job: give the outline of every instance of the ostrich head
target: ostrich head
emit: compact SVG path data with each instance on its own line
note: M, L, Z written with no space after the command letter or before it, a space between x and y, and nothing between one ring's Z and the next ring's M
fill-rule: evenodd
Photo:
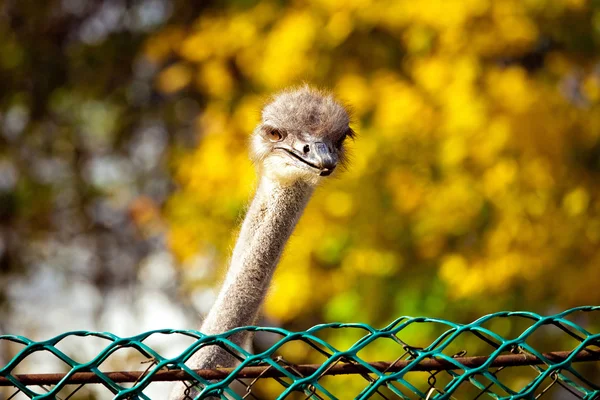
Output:
M345 159L344 141L348 137L353 137L354 133L349 126L349 117L347 111L331 95L318 91L307 86L278 94L262 111L262 120L253 133L251 150L252 158L262 173L282 183L291 183L302 181L315 186L322 177L330 175L339 163L343 163Z

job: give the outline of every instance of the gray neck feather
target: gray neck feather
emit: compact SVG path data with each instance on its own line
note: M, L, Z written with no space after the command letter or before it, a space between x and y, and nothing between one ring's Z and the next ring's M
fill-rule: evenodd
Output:
M267 293L274 272L283 251L284 247L299 219L313 191L313 187L300 181L284 186L263 175L256 194L248 210L232 255L230 266L223 285L215 303L200 329L203 334L218 334L237 327L255 324L262 303ZM233 367L236 363L236 359L224 350L216 346L202 348L188 360L187 365L194 369L206 369L220 367ZM230 340L243 347L247 345L251 338L248 332L228 337ZM185 399L183 384L179 383L169 399ZM192 391L189 395L196 393Z

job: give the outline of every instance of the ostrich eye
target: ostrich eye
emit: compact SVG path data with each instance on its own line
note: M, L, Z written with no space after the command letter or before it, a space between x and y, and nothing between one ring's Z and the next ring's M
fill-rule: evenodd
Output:
M351 137L349 138L354 138L355 134L353 130L352 129L348 127L341 137L336 143L337 148L341 148L341 147L346 139L346 138Z
M278 130L274 128L268 128L267 131L267 136L270 141L274 142L278 142L282 140L283 138L283 134Z
M336 146L337 148L341 148L347 136L347 135L345 132L344 135L336 142Z

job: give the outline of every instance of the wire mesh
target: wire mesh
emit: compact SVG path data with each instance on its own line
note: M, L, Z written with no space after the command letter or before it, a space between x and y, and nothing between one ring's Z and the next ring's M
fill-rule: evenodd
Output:
M369 398L392 399L518 399L559 398L600 399L600 333L590 331L582 325L599 326L600 306L586 306L571 309L555 315L543 316L530 312L500 312L484 316L469 324L459 324L441 319L421 317L401 317L382 329L359 323L322 324L301 332L291 332L281 328L265 327L243 327L218 335L206 335L194 330L156 330L123 339L111 333L80 331L64 333L46 341L35 342L21 336L1 335L0 340L22 346L15 356L0 369L0 386L11 387L12 393L8 398L14 398L18 395L34 399L73 399L84 386L96 383L106 387L115 399L150 399L144 391L152 382L183 380L189 388L190 398L252 399L269 398L306 399ZM213 345L221 346L239 359L240 364L234 368L220 368L212 370L193 370L184 364L200 348ZM75 337L87 339L98 338L108 341L108 345L86 362L79 362L59 348L62 342ZM17 368L36 353L50 353L64 365L66 372L17 374ZM122 349L134 350L144 361L144 367L136 371L103 371L106 360ZM165 357L149 345L153 338L166 335L183 335L195 341L175 357ZM258 335L271 335L271 344L254 355L228 340L230 336L243 330L253 331ZM314 364L293 363L282 355L289 346L303 346L319 356L321 361ZM333 331L351 331L354 338L350 344L343 347L325 339ZM502 326L503 321L523 326L516 335L510 335ZM541 349L543 343L562 344L569 347L545 352ZM372 360L374 355L388 354L386 361ZM480 354L473 354L466 348L475 348Z

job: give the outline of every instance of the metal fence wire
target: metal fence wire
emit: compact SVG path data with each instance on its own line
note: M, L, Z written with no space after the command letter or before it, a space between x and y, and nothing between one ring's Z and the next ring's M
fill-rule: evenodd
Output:
M55 399L75 398L83 386L100 384L107 388L115 399L150 399L144 391L154 382L184 380L187 386L201 391L196 398L247 399L271 398L302 399L486 399L600 399L600 306L586 306L571 309L555 315L543 316L530 312L500 312L485 316L469 324L460 324L440 319L402 317L380 330L365 324L353 323L322 324L300 333L272 327L247 327L212 336L191 330L157 330L126 338L107 333L82 331L64 333L47 341L35 342L21 336L1 335L0 341L20 348L14 357L0 369L0 386L11 387L8 398ZM184 364L200 347L220 345L241 360L236 368L193 371ZM74 337L90 341L94 337L109 341L107 346L88 362L78 362L59 349L63 341ZM50 353L65 364L61 373L16 374L19 364L38 352ZM104 371L102 365L112 354L123 349L134 350L148 361L137 371ZM165 358L148 344L158 335L183 335L195 341L175 358ZM229 337L241 330L252 330L268 344L254 355L229 341ZM290 346L303 353L313 352L318 362L313 364L295 363L285 357ZM333 332L342 332L345 340L325 340ZM373 355L387 354L385 361L369 359ZM544 345L563 346L545 351Z

